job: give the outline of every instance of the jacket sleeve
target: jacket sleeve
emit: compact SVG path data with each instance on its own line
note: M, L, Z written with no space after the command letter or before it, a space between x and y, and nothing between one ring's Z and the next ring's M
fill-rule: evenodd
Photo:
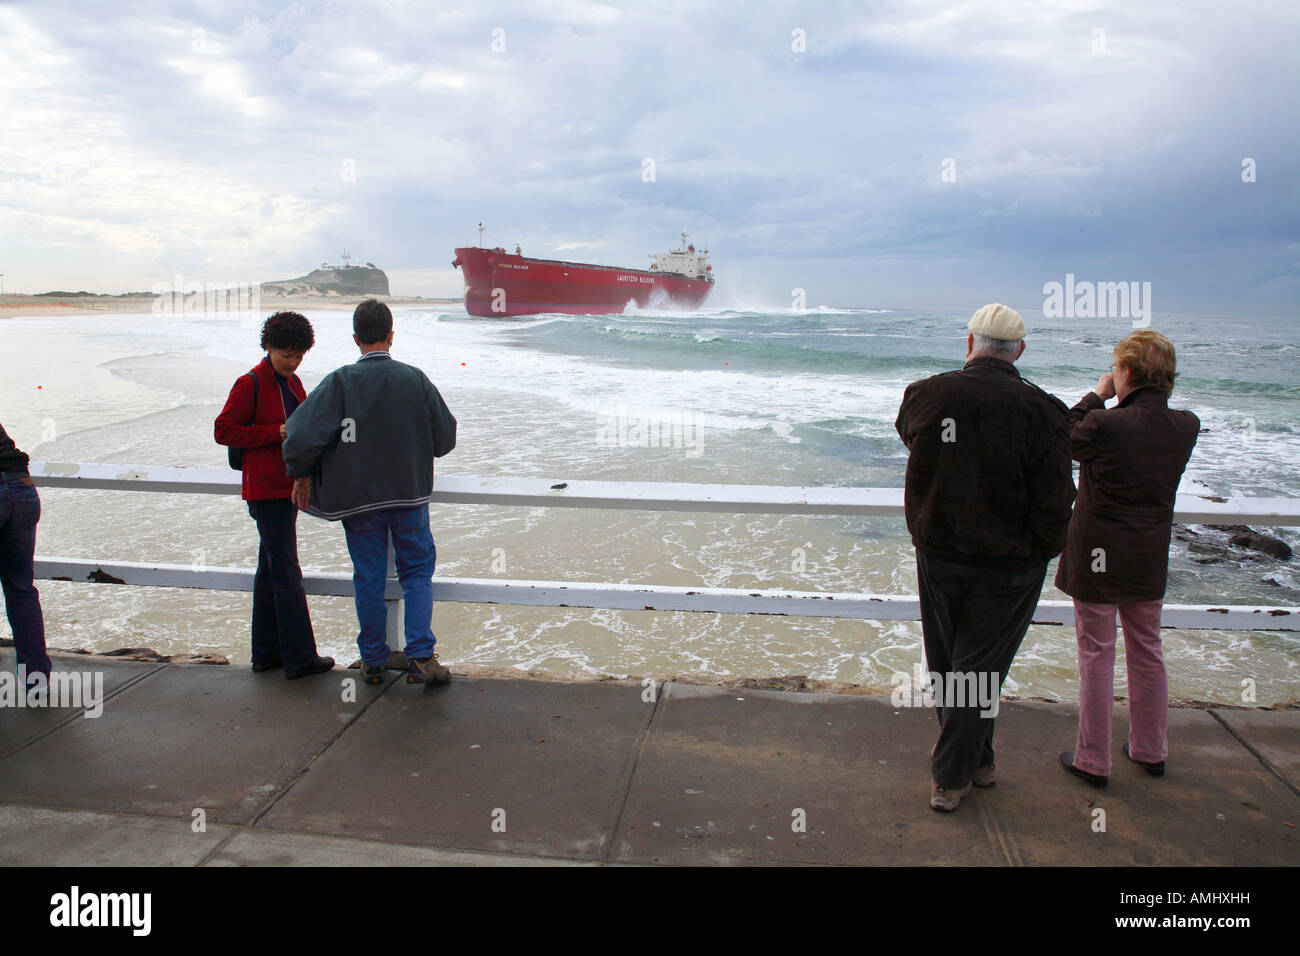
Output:
M1029 520L1031 532L1043 560L1048 561L1063 551L1076 493L1070 461L1070 414L1062 403L1057 402L1048 408L1044 417L1044 433L1033 445L1026 476L1031 491Z
M1070 441L1070 455L1074 460L1082 462L1095 457L1102 443L1101 419L1091 413L1105 409L1105 402L1094 392L1088 392L1069 412L1071 424Z
M338 439L342 431L345 415L342 389L336 374L332 372L326 376L289 417L286 427L287 434L281 449L288 475L296 478L310 475L316 470L323 452Z
M915 437L915 426L912 420L911 410L915 393L916 383L912 383L906 390L897 415L895 426L901 440L906 448L910 450Z
M243 448L252 448L278 444L280 440L279 426L273 424L251 425L247 424L253 417L255 409L253 382L245 373L238 378L232 388L224 407L218 415L214 424L214 439L220 445Z
M434 458L444 456L455 448L457 422L443 400L435 385L425 376L424 378L425 400L432 427L434 443Z

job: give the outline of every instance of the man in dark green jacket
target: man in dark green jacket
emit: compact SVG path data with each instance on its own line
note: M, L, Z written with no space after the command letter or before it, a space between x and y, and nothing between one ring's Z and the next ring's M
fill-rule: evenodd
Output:
M322 518L342 520L353 565L363 680L380 684L387 661L385 589L388 544L391 537L399 580L403 588L408 683L442 683L451 677L434 652L436 639L431 630L432 582L437 553L429 526L428 504L433 488L434 458L447 454L455 447L456 421L423 370L392 359L393 323L389 307L373 298L358 305L353 316L354 340L363 354L356 362L329 373L288 420L282 450L288 474L295 478L293 500L298 507Z

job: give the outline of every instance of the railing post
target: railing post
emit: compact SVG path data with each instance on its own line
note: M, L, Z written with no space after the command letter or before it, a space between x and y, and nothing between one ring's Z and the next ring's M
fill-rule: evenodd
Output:
M404 652L404 602L401 597L391 598L385 596L386 624L386 643L390 651L389 666L405 669L406 663ZM395 552L390 529L387 540L386 579L385 586L387 592L389 582L397 580L395 561Z

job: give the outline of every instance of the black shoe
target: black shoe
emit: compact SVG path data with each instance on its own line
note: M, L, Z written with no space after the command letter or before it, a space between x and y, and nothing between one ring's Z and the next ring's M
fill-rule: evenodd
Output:
M1127 741L1122 748L1123 753L1127 759L1142 766L1150 775L1158 777L1163 776L1165 772L1165 761L1151 763L1137 760L1130 755Z
M277 661L262 663L256 661L252 663L252 672L259 673L283 667L283 661Z
M364 683L373 685L382 684L384 680L385 664L368 664L363 661L361 664L361 670Z
M1062 752L1059 758L1062 767L1069 773L1083 780L1093 787L1100 788L1106 788L1108 783L1108 777L1090 773L1074 766L1074 752Z
M336 663L332 657L322 657L318 656L313 663L303 668L293 671L285 670L285 678L291 680L310 675L330 671Z

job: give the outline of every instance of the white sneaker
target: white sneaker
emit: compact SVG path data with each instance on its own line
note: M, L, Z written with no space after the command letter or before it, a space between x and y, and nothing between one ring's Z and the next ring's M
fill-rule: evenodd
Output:
M931 788L930 806L937 811L950 812L956 810L962 798L971 793L972 788L969 783L962 790L946 790L932 781Z

